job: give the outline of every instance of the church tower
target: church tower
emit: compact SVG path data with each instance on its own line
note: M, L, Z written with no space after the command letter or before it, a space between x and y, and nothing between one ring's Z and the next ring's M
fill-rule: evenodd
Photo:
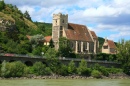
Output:
M58 50L59 46L59 38L62 37L66 37L65 30L66 29L68 29L68 14L64 15L66 14L59 13L57 14L53 14L52 28L52 37L55 47L56 50Z

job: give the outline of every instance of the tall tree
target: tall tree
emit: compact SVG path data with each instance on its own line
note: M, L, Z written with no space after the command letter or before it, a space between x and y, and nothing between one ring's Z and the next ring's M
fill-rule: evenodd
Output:
M31 21L32 21L28 11L26 10L24 14L24 17Z
M70 41L64 37L61 37L59 40L59 50L58 51L60 56L63 57L69 57L71 52L72 52L72 50L69 43L70 43Z
M41 43L43 43L44 37L41 33L40 36L38 33L37 35L31 36L30 41L33 47L34 47L40 44Z
M77 69L78 74L81 75L85 73L87 69L87 63L83 58L79 64L79 67Z
M57 57L57 53L55 49L54 48L50 48L46 51L45 56L48 58L56 58Z
M121 62L122 66L123 66L124 72L130 75L130 40L126 41L123 39L120 41L119 41L117 49L118 55L117 53L118 61Z
M5 5L4 0L1 0L0 3L0 11L4 9Z
M54 47L54 43L52 39L51 39L49 43L49 47L53 48Z
M68 64L68 72L71 74L75 73L76 69L76 67L74 61L73 60L69 62L71 63Z

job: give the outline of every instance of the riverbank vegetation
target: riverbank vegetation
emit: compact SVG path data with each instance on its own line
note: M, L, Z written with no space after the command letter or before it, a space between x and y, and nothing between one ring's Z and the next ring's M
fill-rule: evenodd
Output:
M79 64L79 67L75 67L75 65L73 61L71 62L67 65L61 64L56 58L64 57L67 58L80 58L89 59L83 57L89 57L84 55L86 54L77 54L73 53L73 52L69 46L68 41L70 41L64 38L60 38L60 46L58 51L55 50L53 45L53 41L50 42L51 45L47 46L43 45L44 44L39 41L34 39L38 39L42 37L42 40L44 40L44 37L52 34L52 24L48 23L38 22L33 22L27 10L24 14L16 7L18 6L13 6L12 4L8 4L4 3L4 0L0 1L0 20L5 21L0 24L1 27L0 32L0 54L3 53L8 54L8 53L20 55L24 55L33 57L37 56L46 57L48 60L48 65L44 65L40 62L35 63L32 67L28 67L22 63L20 62L11 62L13 63L4 62L0 65L1 69L0 74L3 77L18 77L25 76L30 74L39 75L50 75L54 74L59 75L75 75L73 74L81 75L97 77L105 76L109 76L109 74L113 73L115 74L119 72L123 72L130 75L130 41L121 40L117 45L117 55L113 55L100 53L96 55L91 54L91 59L94 60L112 61L121 63L121 69L113 68L106 68L102 66L96 65L89 68L86 68L88 64L83 61ZM100 46L100 50L104 40L104 39L100 37L99 38ZM33 40L29 40L26 35L32 36ZM11 24L6 24L5 22L8 22ZM20 69L18 68L22 68L25 70ZM7 27L6 29L2 27ZM23 67L18 67L21 66Z
M80 62L78 67L76 67L74 62L72 61L67 65L65 65L61 63L57 59L53 58L54 59L48 59L48 61L52 61L48 63L50 64L46 64L48 65L41 63L43 62L37 62L33 64L35 65L31 66L27 66L21 62L19 61L9 63L9 62L4 61L0 66L0 76L3 77L7 78L14 77L26 77L30 75L41 76L45 76L58 75L65 76L74 75L90 77L91 76L95 78L102 78L102 76L104 76L108 77L110 73L111 74L116 74L124 72L121 70L123 69L115 68L106 68L102 66L100 66L97 64L89 68L88 69L87 64L85 60L84 59L80 60L82 61Z

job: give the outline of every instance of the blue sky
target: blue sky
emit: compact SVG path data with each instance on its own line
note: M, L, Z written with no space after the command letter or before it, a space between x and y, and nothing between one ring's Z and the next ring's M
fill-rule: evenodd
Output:
M104 37L102 38L108 37L106 38L116 41L114 42L118 42L121 39L130 40L130 0L5 0L6 3L15 5L23 12L25 12L27 10L31 16L31 17L33 21L37 21L49 23L52 23L52 15L60 12L64 14L68 14L69 18L70 19L68 19L70 23L82 24L87 26L90 29L96 32L97 36Z

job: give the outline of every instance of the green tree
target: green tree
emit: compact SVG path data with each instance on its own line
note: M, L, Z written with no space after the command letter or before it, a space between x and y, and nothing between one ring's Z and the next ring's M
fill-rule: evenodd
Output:
M68 70L66 65L62 64L61 64L60 68L57 70L57 74L65 76L68 75Z
M40 36L38 33L37 35L31 36L30 41L34 49L37 45L42 44L43 44L44 37L41 33Z
M93 70L91 74L91 76L93 76L95 78L101 78L102 77L101 74L102 76L101 72L100 72L97 70Z
M7 62L8 63L4 62L2 64L2 69L1 67L2 76L5 77L20 77L24 75L24 70L25 66L22 62L18 61L16 62L9 63Z
M69 62L71 63L68 64L68 73L71 74L76 73L76 67L74 61L73 60Z
M4 0L1 0L0 3L0 11L4 9L5 5Z
M105 76L109 76L109 71L107 70L108 69L103 66L98 65L100 64L95 64L94 67L93 65L91 69L94 70L96 70L100 72Z
M33 55L37 55L42 56L42 47L40 46L36 46L38 47L33 48L32 53Z
M130 40L126 41L123 39L120 41L119 42L117 46L117 50L118 54L117 55L119 63L120 61L123 67L124 72L130 75Z
M83 58L79 64L79 67L77 69L77 73L80 75L85 75L90 76L91 71L88 67L87 69L87 63Z
M62 38L59 38L59 50L58 51L60 56L63 57L70 57L70 52L71 54L72 50L69 43L70 43L70 41L64 37L60 37Z
M45 45L42 47L42 52L45 54L50 47Z
M26 10L24 14L24 17L31 21L32 21L28 11Z
M45 56L48 58L56 58L57 56L57 52L54 48L50 48L46 51Z
M2 63L1 72L1 76L3 76L3 78L6 74L6 63L5 59Z
M54 74L58 74L59 73L58 69L59 71L61 67L61 65L60 61L56 58L47 58L47 62L49 67L52 71Z
M54 47L54 43L52 39L51 39L49 43L49 47L53 48Z
M8 42L2 45L5 51L9 53L19 53L18 43L13 41L14 40L9 40L9 39L6 41Z
M46 68L46 64L45 66L42 62L36 62L33 66L33 70L34 74L39 75L47 75L51 73L51 72L50 68Z

